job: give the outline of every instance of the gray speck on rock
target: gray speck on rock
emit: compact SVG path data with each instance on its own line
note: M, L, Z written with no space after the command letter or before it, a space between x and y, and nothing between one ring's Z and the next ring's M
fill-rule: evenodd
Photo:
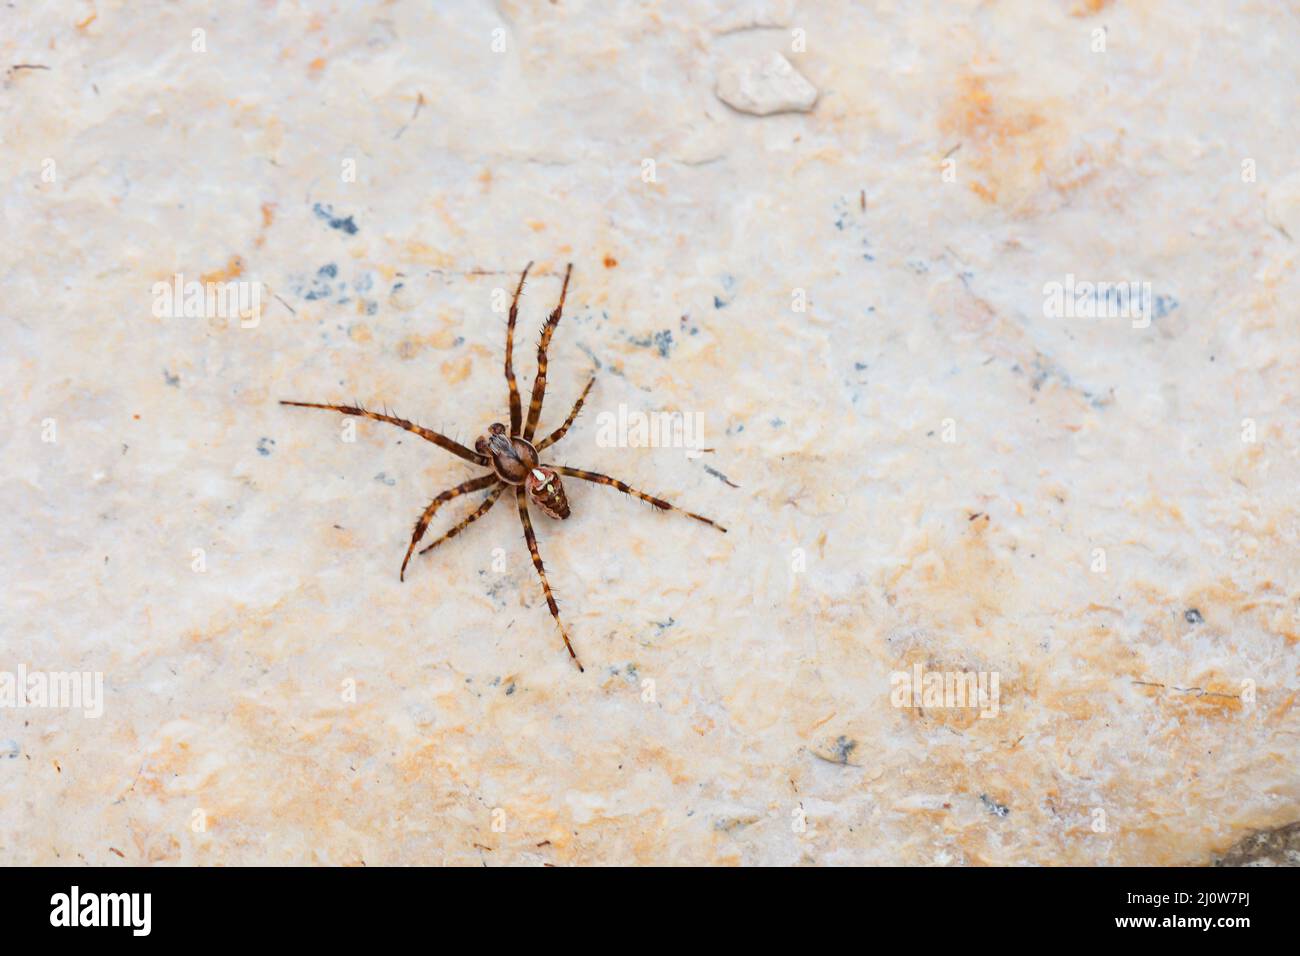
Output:
M990 812L999 817L1005 818L1011 813L1010 808L993 800L986 794L981 794L979 799Z
M352 236L358 232L358 228L354 221L352 216L344 217L335 216L332 207L317 202L313 207L313 211L316 216L327 222L330 228L344 232Z
M258 440L257 449L258 453L263 456L270 456L272 452L272 447L276 444L274 440L267 437L263 437Z
M0 759L15 759L21 754L21 748L17 741L10 739L0 740Z
M654 343L658 350L660 356L665 358L669 356L673 345L673 338L670 330L664 330L654 334L653 339Z
M857 741L845 735L838 735L834 739L824 738L820 743L808 749L810 753L818 759L837 766L850 767L860 767L860 763L852 761L851 757L859 745Z

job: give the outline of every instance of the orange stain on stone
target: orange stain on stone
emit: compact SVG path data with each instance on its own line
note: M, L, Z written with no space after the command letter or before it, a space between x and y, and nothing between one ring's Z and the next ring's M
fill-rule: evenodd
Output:
M1047 187L1058 188L1052 172L1059 166L1071 181L1081 179L1080 166L1087 167L1092 155L1062 156L1070 136L1061 117L1063 110L1048 102L1027 102L1021 97L997 96L987 77L970 73L957 77L954 94L938 123L946 134L957 138L963 149L958 161L958 180L987 202L1017 206Z
M466 379L469 375L472 365L469 355L460 358L448 360L441 365L441 369L444 379L450 384L456 384Z
M204 284L229 281L243 274L245 267L244 260L238 255L232 255L224 267L214 271L200 275L200 281Z

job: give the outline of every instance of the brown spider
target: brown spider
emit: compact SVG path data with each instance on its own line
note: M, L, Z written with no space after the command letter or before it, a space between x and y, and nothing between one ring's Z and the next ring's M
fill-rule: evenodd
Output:
M568 417L558 429L534 445L533 438L542 408L547 378L547 350L564 305L572 264L567 265L559 302L543 327L537 353L538 371L534 381L526 424L522 423L521 400L513 368L513 342L520 297L531 262L524 268L509 309L504 370L509 392L510 429L500 423L490 424L488 434L478 438L473 451L445 436L401 418L368 410L361 406L282 401L283 405L325 409L386 422L415 434L472 463L493 468L491 473L464 482L435 496L416 523L398 577L402 580L412 553L438 509L448 501L468 493L489 489L488 495L474 511L419 553L430 551L487 513L507 486L513 486L525 538L551 612L570 655L580 671L584 670L558 614L558 607L544 570L528 508L529 498L548 516L563 520L572 514L559 475L569 476L613 487L663 510L678 510L725 533L726 529L709 518L681 509L605 475L561 465L542 464L538 453L557 443L574 423L596 378L590 378Z

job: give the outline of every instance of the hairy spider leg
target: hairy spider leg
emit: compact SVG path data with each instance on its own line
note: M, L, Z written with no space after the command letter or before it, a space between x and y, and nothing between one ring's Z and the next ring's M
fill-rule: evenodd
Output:
M516 499L521 521L532 560L541 580L546 601L559 629L567 650L580 672L585 671L575 652L565 628L560 618L557 604L548 581L527 506L527 492L522 484L516 487Z
M469 480L436 496L426 508L414 526L412 538L405 555L398 578L404 581L404 572L414 549L422 537L432 517L444 503L462 495L486 488L500 480L494 473Z
M441 434L398 417L371 411L359 405L347 405L325 404L281 400L280 404L290 406L331 410L347 415L363 417L388 423L413 433L467 461L484 466L491 464L487 457L476 452Z
M540 452L561 440L577 418L585 400L596 380L593 374L578 399L569 415L561 426L541 441L535 445L536 451Z
M641 499L662 510L676 510L694 519L716 528L725 534L727 529L711 519L675 506L664 500L641 492L614 478L597 473L560 465L549 465L552 469L561 474L612 487L626 494Z
M514 335L518 314L518 304L527 274L533 263L530 261L525 267L521 275L510 306L507 329L505 364L505 372L509 393L510 433L513 436L519 434L522 420L521 401L513 366L513 347Z
M480 505L469 515L432 543L420 550L419 554L422 555L432 550L440 544L454 537L489 511L494 505L506 487L505 483L500 483L489 491L488 495Z
M559 302L548 318L543 328L539 342L537 359L538 367L532 390L527 420L524 427L523 438L531 442L537 426L543 404L547 374L547 352L551 338L560 319L566 296L573 263L569 263L566 268Z

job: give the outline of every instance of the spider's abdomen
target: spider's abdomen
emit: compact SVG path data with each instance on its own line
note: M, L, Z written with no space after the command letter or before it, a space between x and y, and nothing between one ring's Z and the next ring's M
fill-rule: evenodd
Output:
M570 508L558 474L548 467L540 466L530 470L526 483L526 488L531 500L539 506L545 513L554 518L564 519L570 516Z

